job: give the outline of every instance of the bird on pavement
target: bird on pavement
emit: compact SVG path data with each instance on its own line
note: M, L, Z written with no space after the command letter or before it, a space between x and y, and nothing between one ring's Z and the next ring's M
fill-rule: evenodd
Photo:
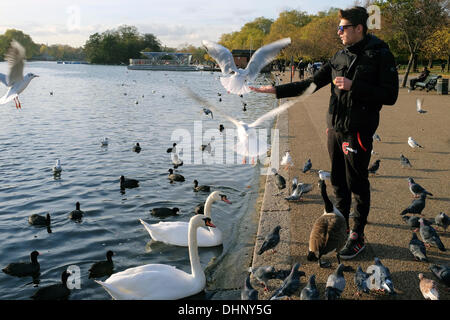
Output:
M278 244L280 240L280 236L279 233L281 228L278 224L268 235L267 234L261 247L258 251L258 255L260 255L266 251L270 249L272 249L272 253L277 252L274 249Z
M410 241L409 246L409 250L417 261L428 262L428 260L426 254L426 248L424 242L423 242L419 239L418 238L415 232L412 233L412 238Z
M302 290L300 295L300 299L303 300L318 300L320 299L320 295L315 282L315 274L311 275L307 284Z
M258 291L253 288L250 282L250 275L248 275L245 281L243 289L241 291L241 300L258 300Z
M302 172L304 173L308 172L312 167L312 164L311 159L309 159L305 162Z
M422 193L418 199L414 199L408 207L402 211L401 215L403 215L407 213L421 214L421 213L425 207L426 194L424 193Z
M368 168L368 172L374 174L378 171L380 165L380 161L382 160L378 159Z
M269 300L273 300L280 299L284 297L288 297L288 298L298 291L300 287L300 277L305 276L305 274L303 271L299 271L300 263L296 263L292 268L290 273L284 280L282 284L273 294Z
M325 291L325 299L328 300L335 300L339 298L344 290L346 285L346 281L343 274L344 266L343 264L339 264L334 273L330 274L327 280Z
M444 212L440 212L435 218L435 224L440 227L444 229L446 231L447 228L450 224L450 220L449 216L447 216Z
M409 160L408 158L407 158L402 154L401 153L400 160L402 167L407 167L405 166L412 167L412 165Z
M419 283L419 287L421 292L425 299L430 300L439 300L439 293L437 287L437 285L435 281L424 277L423 273L419 273L418 277L420 281Z
M408 144L411 148L415 149L416 148L425 148L422 146L418 143L411 137L408 137Z
M413 178L409 177L408 180L409 189L415 198L417 198L421 195L419 194L425 193L426 195L433 196L433 194L429 192L420 185L419 184L415 182Z
M422 218L419 219L420 225L420 227L419 232L426 246L435 246L441 251L446 251L446 249L439 236L435 229L426 221Z

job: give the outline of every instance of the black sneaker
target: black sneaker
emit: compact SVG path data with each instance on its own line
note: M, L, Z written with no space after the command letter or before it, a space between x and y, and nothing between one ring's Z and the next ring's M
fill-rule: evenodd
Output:
M358 233L353 231L354 232L351 232L345 246L340 252L339 254L340 258L345 259L343 260L351 259L358 255L361 251L363 251L365 247L364 240L364 236L362 235L358 235Z

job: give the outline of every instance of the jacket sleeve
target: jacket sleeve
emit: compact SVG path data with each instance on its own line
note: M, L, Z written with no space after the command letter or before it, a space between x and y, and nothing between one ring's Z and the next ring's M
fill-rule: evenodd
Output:
M390 51L387 50L381 53L379 69L374 76L378 77L378 84L372 84L357 78L354 79L350 90L353 96L365 101L369 101L379 105L395 105L398 96L399 84L399 80L394 57Z
M313 77L300 81L277 86L275 87L277 99L298 96L302 94L309 86L313 81L317 86L314 92L318 90L331 82L331 67L330 62L328 62L314 74Z

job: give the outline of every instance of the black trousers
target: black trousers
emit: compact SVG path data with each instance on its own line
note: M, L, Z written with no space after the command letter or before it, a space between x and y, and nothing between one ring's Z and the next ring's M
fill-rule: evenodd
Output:
M328 150L331 162L331 181L336 197L336 208L339 209L346 219L348 230L349 228L349 217L352 198L352 193L355 199L354 214L354 226L353 230L359 234L363 234L370 208L370 185L368 177L368 168L371 156L372 146L373 140L372 136L364 136L357 132L344 134L331 129L327 129L328 141Z

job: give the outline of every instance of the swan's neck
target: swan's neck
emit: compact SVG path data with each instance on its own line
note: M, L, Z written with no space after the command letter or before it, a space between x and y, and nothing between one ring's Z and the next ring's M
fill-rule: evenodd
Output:
M206 201L205 205L204 212L205 217L211 218L211 209L212 205L215 201L215 199L211 196L209 196Z
M198 227L191 224L189 224L188 235L188 241L189 255L191 266L191 272L193 277L195 278L199 277L204 276L203 270L200 263L200 260L198 252L197 233L197 229Z

